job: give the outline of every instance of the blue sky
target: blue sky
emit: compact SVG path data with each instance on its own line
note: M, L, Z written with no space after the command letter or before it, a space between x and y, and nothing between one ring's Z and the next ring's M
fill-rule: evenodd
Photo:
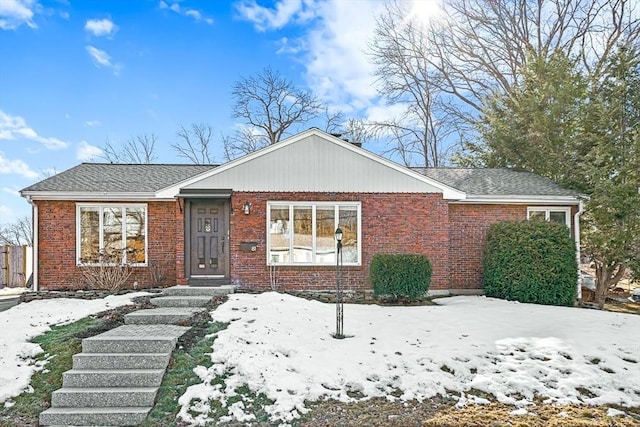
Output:
M238 125L231 117L231 86L242 76L251 76L269 65L299 86L311 91L332 108L342 110L348 117L385 118L389 109L377 97L371 65L365 52L373 33L375 18L384 4L379 0L287 0L273 1L251 0L225 1L184 0L87 1L75 0L0 0L0 224L6 224L30 213L30 205L17 194L19 190L41 179L53 170L60 172L84 161L100 161L100 148L109 140L116 146L134 136L153 133L158 137L158 162L185 162L169 147L179 141L176 134L180 126L201 123L210 125L218 135L231 133ZM223 161L221 141L217 146L216 160Z

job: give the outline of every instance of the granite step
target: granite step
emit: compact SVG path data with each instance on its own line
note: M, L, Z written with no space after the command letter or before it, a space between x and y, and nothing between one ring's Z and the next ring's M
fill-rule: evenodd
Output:
M162 294L164 296L211 296L211 297L227 295L234 292L235 287L232 285L224 285L222 286L210 287L200 286L196 287L192 286L175 286L163 289Z
M160 386L164 373L164 369L113 370L102 369L88 370L84 370L72 369L63 373L63 388L90 388L113 387L156 387Z
M179 337L189 329L189 327L170 325L124 325L96 336L88 338L82 340L82 353L171 353L175 347Z
M150 302L157 307L203 307L210 303L212 299L212 296L186 296L166 296L154 298L150 299Z
M78 370L87 369L164 369L168 364L171 354L169 353L78 353L73 356L73 368Z
M125 325L149 325L164 324L169 325L188 324L191 319L198 313L207 311L207 309L203 307L162 307L160 308L139 310L125 315Z
M51 398L51 407L152 407L154 403L157 387L105 387L95 388L73 387L65 387L53 392Z
M136 426L142 423L145 419L148 413L153 408L149 407L81 407L77 408L67 407L55 407L48 409L40 414L40 425L45 426Z

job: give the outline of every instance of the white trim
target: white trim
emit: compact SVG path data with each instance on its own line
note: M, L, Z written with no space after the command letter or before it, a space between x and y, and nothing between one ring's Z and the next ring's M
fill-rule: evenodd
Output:
M577 300L582 300L582 281L580 265L581 263L581 250L580 227L580 217L584 210L584 202L581 200L579 203L579 208L574 217L574 238L576 249L576 256L578 272L577 295Z
M38 208L37 204L32 204L33 208L32 228L33 236L33 287L33 291L36 292L39 290L38 277L39 264L38 266L39 258L38 254L39 248L39 235L38 231L39 227L38 221L39 222Z
M508 196L472 195L469 195L465 200L450 202L457 204L532 204L557 205L578 205L580 200L575 197L569 196L524 196L520 195Z
M187 179L160 190L155 193L156 197L165 198L172 198L177 196L181 188L192 184L201 180L224 172L239 165L246 163L277 150L282 149L303 139L312 136L317 136L344 149L351 151L417 180L442 190L443 198L449 200L458 200L466 198L466 194L463 192L405 167L366 150L362 149L322 131L316 128L311 128L294 136L259 150Z
M270 255L270 240L271 206L277 206L286 207L289 209L290 227L290 232L293 232L293 210L294 206L305 207L312 207L312 224L314 224L312 235L312 244L315 254L316 240L315 226L316 220L316 207L331 206L337 210L341 207L355 207L357 216L357 231L358 235L357 246L357 252L358 258L356 262L352 262L344 263L345 266L362 266L362 226L361 201L297 201L267 201L266 218L266 264L269 266L285 266L300 267L311 266L315 267L322 266L334 266L336 263L317 263L311 262L307 263L293 262L293 238L289 238L289 245L290 261L287 263L272 263ZM336 211L335 222L339 226L339 217Z
M545 212L545 221L550 221L550 212L561 212L565 213L565 225L571 230L571 208L567 207L553 206L527 206L527 220L529 220L531 212Z
M126 219L126 208L144 208L144 215L145 259L145 263L129 263L134 267L147 267L149 262L148 241L149 243L148 226L148 205L144 203L76 203L76 222L75 226L76 238L76 254L75 261L77 266L91 266L96 264L84 263L80 262L81 230L80 232L81 217L80 212L82 208L91 207L98 208L99 216L99 231L100 235L99 240L99 248L104 249L102 226L103 222L103 210L106 208L118 208L122 209L123 219ZM126 241L126 220L122 220L122 238ZM126 263L126 255L122 260Z
M133 193L129 192L123 193L99 192L73 192L51 191L31 191L20 193L28 200L54 200L77 201L151 201L155 201L159 200L154 193ZM173 198L168 198L165 200L176 200Z

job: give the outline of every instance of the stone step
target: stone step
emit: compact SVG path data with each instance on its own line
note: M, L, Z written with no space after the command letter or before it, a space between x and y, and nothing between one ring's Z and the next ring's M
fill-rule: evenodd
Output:
M90 369L165 369L168 364L171 354L169 353L78 353L73 356L73 368L79 370Z
M63 373L63 388L90 388L113 387L156 387L160 386L164 373L164 369L115 370L95 369L97 370L81 370L73 369Z
M160 324L169 325L188 324L195 314L200 312L207 311L206 308L200 307L164 307L160 308L139 310L125 315L124 319L126 325L151 325Z
M224 285L222 286L211 287L201 286L176 286L163 289L162 294L164 296L212 296L210 297L227 295L234 292L235 287L232 285Z
M40 426L136 426L144 421L151 407L119 407L115 408L103 407L97 407L95 408L50 408L40 414L39 420Z
M190 328L187 327L172 325L124 325L96 336L88 338L82 340L82 353L170 353L172 352L179 337Z
M153 298L149 301L157 307L203 307L211 302L212 298L211 296L165 296L161 297Z
M113 387L91 388L74 388L66 387L53 392L51 398L51 407L152 407L154 403L157 387Z

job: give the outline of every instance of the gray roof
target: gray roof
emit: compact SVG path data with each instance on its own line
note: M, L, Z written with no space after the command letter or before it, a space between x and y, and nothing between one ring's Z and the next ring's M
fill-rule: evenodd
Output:
M464 192L469 196L578 196L578 192L561 187L552 180L530 172L504 168L414 168L415 171Z
M189 178L212 169L215 165L157 164L122 164L100 163L83 163L72 168L34 184L22 190L23 192L40 191L71 192L94 192L133 193L144 193L155 192Z
M83 163L72 168L25 188L22 192L66 192L151 193L155 192L212 169L215 165L165 164L123 164L101 163ZM549 179L532 173L510 169L488 168L471 169L463 168L414 168L413 170L451 187L464 192L469 196L570 196L578 196L577 192L563 188Z

